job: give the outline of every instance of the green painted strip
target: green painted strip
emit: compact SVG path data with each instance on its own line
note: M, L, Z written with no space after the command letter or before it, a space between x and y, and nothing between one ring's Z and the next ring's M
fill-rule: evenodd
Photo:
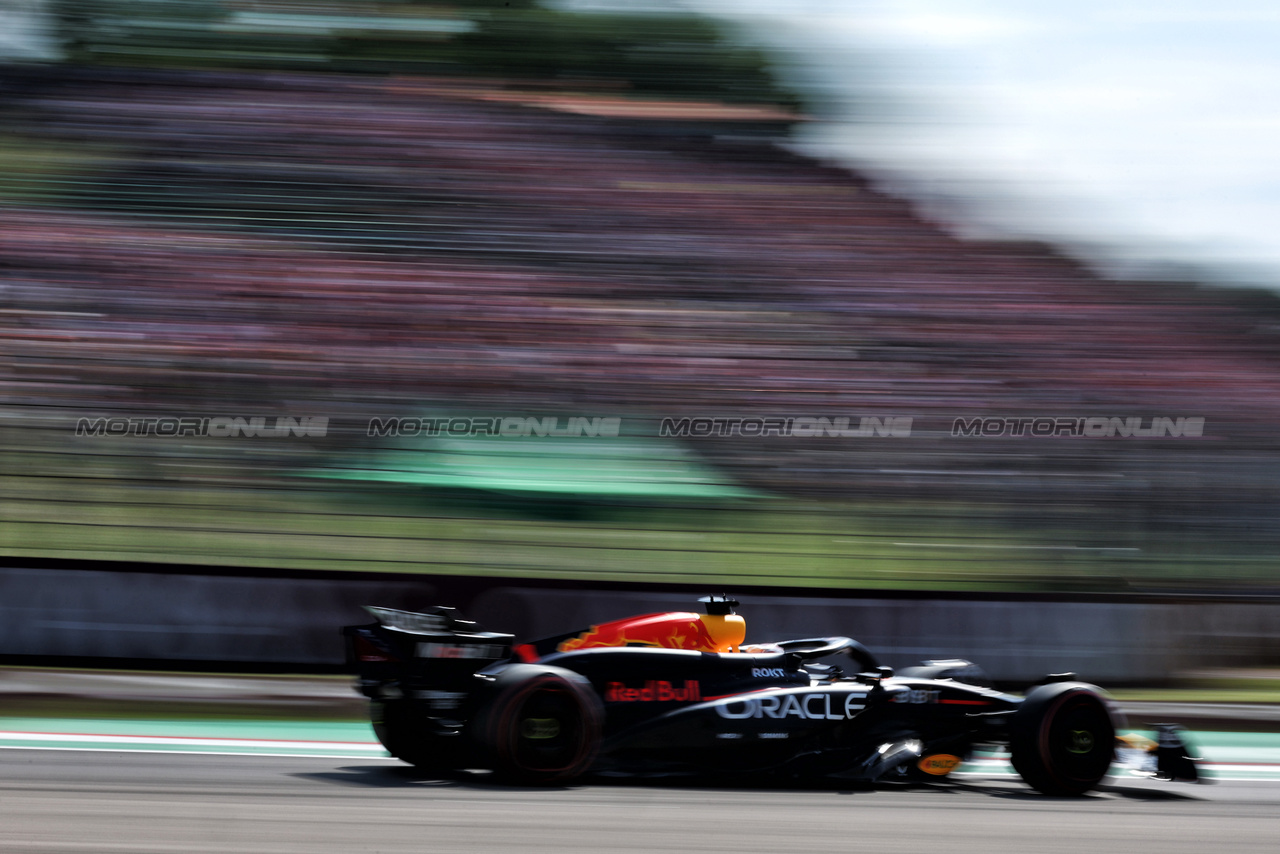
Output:
M262 755L359 757L370 758L386 757L386 752L377 742L367 722L342 722L225 720L123 720L2 717L0 721L0 748L83 750L150 751Z
M285 740L366 743L377 743L370 724L365 722L250 720L142 720L0 717L0 732L119 735L156 737Z
M1190 732L1190 737L1197 747L1204 749L1227 747L1272 750L1280 751L1280 733L1268 732L1200 732Z
M370 724L362 721L199 720L149 720L65 719L0 716L0 748L80 750L128 750L255 755L382 758L388 756L374 737ZM1280 780L1280 733L1192 732L1188 738L1209 767L1206 772L1217 779ZM960 769L965 773L1012 774L1005 755L989 753Z
M283 747L275 745L242 745L212 746L207 744L175 742L167 743L151 742L127 744L96 740L89 736L82 740L71 741L33 739L13 740L0 736L0 748L13 749L75 750L90 751L129 751L206 754L358 758L375 758L386 755L384 751L346 749L321 746Z

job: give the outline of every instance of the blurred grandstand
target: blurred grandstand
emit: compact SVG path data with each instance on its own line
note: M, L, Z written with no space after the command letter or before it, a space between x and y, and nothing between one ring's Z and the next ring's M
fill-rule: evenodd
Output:
M511 53L532 32L565 32L570 16L524 4L468 16L455 7L216 4L89 4L57 6L64 63L6 67L0 78L0 337L5 353L0 416L0 545L6 554L225 564L869 586L1210 590L1274 589L1280 474L1280 302L1266 293L1102 279L1041 244L961 242L855 175L792 155L780 143L803 114L796 97L773 84L760 57L707 29L652 19L623 40L597 20L577 22L573 46ZM385 449L367 423L422 412L617 417L650 456L699 472L704 492L669 490L660 504L595 489L569 521L521 511L519 490L471 483L480 501L458 501L451 460L430 458L416 486L377 475L349 481L296 477ZM276 439L75 436L81 417L327 417L325 436ZM1204 417L1201 437L953 436L956 418ZM911 418L910 437L660 436L661 420L703 417ZM117 10L155 5L149 24ZM560 475L586 463L559 458Z

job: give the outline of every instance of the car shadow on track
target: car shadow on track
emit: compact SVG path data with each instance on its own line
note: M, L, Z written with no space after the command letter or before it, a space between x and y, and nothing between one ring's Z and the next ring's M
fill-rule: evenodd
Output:
M446 774L424 771L410 766L379 764L344 766L331 771L298 773L290 776L338 785L371 788L445 788L481 790L491 792L566 791L587 786L681 789L700 792L717 791L800 791L848 796L888 792L987 797L1028 802L1086 802L1092 799L1126 799L1148 801L1203 800L1192 792L1105 782L1096 790L1081 797L1053 797L1036 792L1018 781L997 779L980 781L952 780L929 783L868 785L833 782L826 784L727 778L703 779L679 776L645 778L596 775L568 785L519 786L505 783L487 771L459 771Z
M460 771L444 774L426 771L405 765L367 765L345 766L332 771L298 773L290 775L299 778L350 786L374 788L460 788L481 789L489 791L521 791L533 788L505 784L494 778L491 771ZM567 790L577 786L544 785L535 787L542 791Z
M1125 799L1143 801L1202 801L1206 798L1185 789L1148 788L1140 784L1128 785L1112 781L1102 783L1094 790L1079 796L1056 796L1042 794L1020 783L978 783L958 782L951 785L954 790L968 792L977 792L994 798L1035 803L1053 802L1078 803L1099 800Z

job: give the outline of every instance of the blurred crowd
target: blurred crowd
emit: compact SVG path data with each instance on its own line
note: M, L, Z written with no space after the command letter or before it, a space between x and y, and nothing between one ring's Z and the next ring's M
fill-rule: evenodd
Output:
M1040 244L962 242L856 175L801 158L776 145L787 126L779 118L690 110L680 119L632 117L565 95L551 109L493 96L496 83L447 86L406 78L46 69L7 74L0 89L0 146L27 154L0 168L0 345L4 351L0 390L7 419L102 413L373 416L439 406L656 419L665 416L911 416L916 426L912 440L708 439L697 448L750 484L794 494L1036 495L1040 501L1141 501L1173 519L1230 501L1269 517L1280 450L1273 427L1280 412L1280 309L1272 298L1172 284L1105 280ZM947 435L954 417L984 416L1204 416L1206 437L1194 441L960 440Z

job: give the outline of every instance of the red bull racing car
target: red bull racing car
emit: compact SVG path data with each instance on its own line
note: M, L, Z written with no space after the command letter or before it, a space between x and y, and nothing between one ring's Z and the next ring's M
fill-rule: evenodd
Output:
M529 643L515 643L513 635L484 631L444 607L420 613L370 607L377 623L344 627L348 662L358 675L358 690L370 699L374 732L392 755L432 773L487 767L509 780L527 783L567 782L587 774L734 776L777 779L820 779L864 783L942 780L982 746L1006 747L1017 773L1036 790L1053 795L1082 795L1103 780L1118 752L1137 756L1146 774L1166 779L1196 780L1198 770L1177 726L1158 725L1158 741L1120 735L1121 715L1100 689L1065 674L1050 676L1020 696L993 689L979 668L964 660L931 661L895 673L850 637L829 637L745 644L745 619L732 611L739 603L724 597L704 597L705 613L677 612L643 615Z

